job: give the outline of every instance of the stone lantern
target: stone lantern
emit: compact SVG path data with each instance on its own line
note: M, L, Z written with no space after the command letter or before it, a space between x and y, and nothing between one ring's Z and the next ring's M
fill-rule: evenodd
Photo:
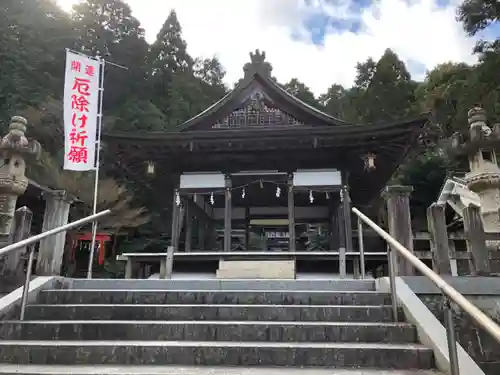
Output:
M27 123L26 118L16 116L11 119L8 133L2 139L0 143L0 236L7 236L11 234L13 220L17 199L21 195L25 192L28 185L28 180L25 175L26 167L26 161L30 158L37 161L40 156L42 148L39 142L34 140L28 140L25 135Z
M479 196L480 200L480 209L485 232L500 232L500 219L499 215L500 203L500 169L497 163L496 151L500 149L500 125L495 125L492 130L487 124L486 112L481 107L475 107L468 111L469 137L465 142L461 137L457 135L452 143L453 147L460 150L462 154L466 154L468 158L470 171L466 174L465 178L468 188ZM500 242L496 241L489 241L488 244L491 247L500 248Z

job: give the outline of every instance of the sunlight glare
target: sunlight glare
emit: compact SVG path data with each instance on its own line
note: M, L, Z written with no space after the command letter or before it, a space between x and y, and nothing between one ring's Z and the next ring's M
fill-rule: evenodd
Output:
M56 1L58 4L64 11L69 12L70 12L74 4L78 3L80 1L78 0L56 0Z

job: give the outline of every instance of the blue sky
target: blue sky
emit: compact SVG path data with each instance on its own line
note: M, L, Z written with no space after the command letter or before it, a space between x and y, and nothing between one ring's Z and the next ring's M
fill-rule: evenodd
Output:
M346 5L344 14L332 15L325 11L323 7L315 6L312 1L306 1L312 9L310 14L306 16L303 22L303 27L309 30L311 39L314 44L322 45L326 35L330 33L341 33L346 31L356 33L360 31L364 26L361 16L363 11L373 5L373 0L354 0ZM327 4L336 5L336 1L326 1Z
M183 35L188 44L188 51L194 56L218 56L227 71L227 81L230 86L242 76L242 66L249 61L249 52L257 49L264 50L274 69L273 73L282 83L296 77L310 87L317 96L323 93L334 83L351 86L356 74L355 65L369 58L378 59L387 48L391 48L406 64L414 79L424 79L425 72L447 61L474 63L478 58L471 53L478 38L469 38L456 18L456 9L461 0L213 0L126 0L131 6L133 13L141 22L146 31L147 40L152 42L171 9L175 9L183 28ZM500 37L500 26L496 25L482 34L489 38ZM56 0L67 9L77 0Z
M305 16L302 24L298 28L305 27L308 31L308 38L315 44L321 46L328 34L349 32L358 33L366 26L363 21L363 12L371 8L376 4L375 0L354 0L347 3L347 11L342 14L332 15L325 11L324 7L320 6L312 0L305 0L305 3L310 7L310 11ZM492 40L500 37L500 23L496 23L479 33L478 37L485 39ZM445 9L449 7L456 8L451 0L433 0L437 9ZM325 3L334 6L342 6L346 2L339 0L326 0ZM295 29L291 33L291 37L301 39ZM409 4L414 3L418 1L404 0ZM418 62L413 60L413 64L419 66Z

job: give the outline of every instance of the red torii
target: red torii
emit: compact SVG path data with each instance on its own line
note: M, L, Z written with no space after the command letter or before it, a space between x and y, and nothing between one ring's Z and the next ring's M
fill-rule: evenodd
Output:
M111 241L111 236L106 233L96 233L96 242L98 245L98 264L103 266L105 258L105 249L104 245L106 241ZM85 232L83 233L79 233L74 236L74 244L72 248L72 258L74 259L75 255L74 253L76 249L78 241L87 241L92 242L92 232Z

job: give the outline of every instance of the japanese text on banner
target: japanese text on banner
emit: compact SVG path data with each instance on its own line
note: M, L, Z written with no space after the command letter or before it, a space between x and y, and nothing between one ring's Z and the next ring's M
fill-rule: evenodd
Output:
M76 171L87 171L95 168L96 139L99 98L99 74L100 62L90 58L80 55L68 51L66 57L66 68L64 94L64 116L65 146L64 169Z

